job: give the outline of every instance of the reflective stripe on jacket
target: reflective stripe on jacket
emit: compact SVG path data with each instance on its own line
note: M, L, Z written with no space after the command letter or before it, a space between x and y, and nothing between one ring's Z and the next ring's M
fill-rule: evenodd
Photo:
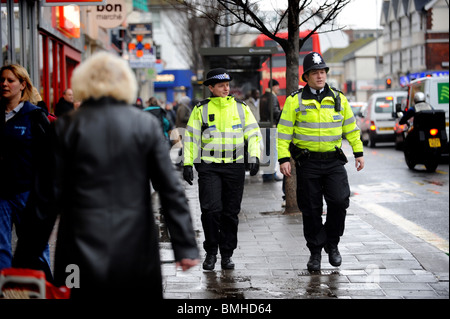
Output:
M340 112L335 110L335 99L331 96L327 95L322 99L321 103L314 99L302 99L302 92L289 96L286 100L278 125L278 159L286 158L290 158L289 145L292 140L297 147L314 152L326 152L335 151L335 146L341 147L343 136L349 141L354 153L359 152L363 152L363 147L360 138L360 131L356 124L356 121L350 106L345 96L339 92L335 92L330 89L333 95L340 94L341 104Z
M244 102L237 102L231 95L225 98L217 97L210 98L205 104L199 104L193 109L186 128L184 144L184 166L190 166L201 161L217 163L230 163L235 162L244 163L244 152L245 144L247 143L249 157L260 157L260 141L262 137L259 127L249 107ZM199 150L201 150L201 156L199 156Z

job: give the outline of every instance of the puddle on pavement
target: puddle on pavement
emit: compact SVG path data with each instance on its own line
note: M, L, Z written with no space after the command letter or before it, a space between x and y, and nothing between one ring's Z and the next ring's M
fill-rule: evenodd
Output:
M250 282L250 277L244 276L234 276L232 270L228 271L217 272L215 271L208 272L204 272L206 286L206 290L212 292L216 293L218 298L223 299L245 299L244 294L245 292L259 290L259 289L251 287L233 287L233 284L239 285L241 283Z

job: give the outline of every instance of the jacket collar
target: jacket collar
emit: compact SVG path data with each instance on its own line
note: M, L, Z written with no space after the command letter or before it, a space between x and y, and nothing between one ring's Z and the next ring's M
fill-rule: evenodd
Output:
M302 98L305 99L310 99L317 100L317 96L311 92L311 88L307 84L303 89L302 94ZM334 100L334 96L333 93L330 88L328 84L325 84L324 90L320 93L321 99L322 99L328 96L332 97Z

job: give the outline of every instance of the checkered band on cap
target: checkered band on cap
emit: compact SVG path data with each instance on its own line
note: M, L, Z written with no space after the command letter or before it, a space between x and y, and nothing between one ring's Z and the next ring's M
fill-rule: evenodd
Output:
M216 75L209 78L208 80L214 79L223 80L230 80L230 78L229 74L225 73L217 75Z

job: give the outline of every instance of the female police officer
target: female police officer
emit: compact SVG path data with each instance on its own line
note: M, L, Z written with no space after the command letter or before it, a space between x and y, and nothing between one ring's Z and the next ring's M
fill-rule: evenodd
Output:
M205 236L203 246L206 252L206 257L202 268L206 270L213 270L217 259L218 249L222 257L221 262L222 269L234 269L231 257L237 245L238 216L242 199L245 177L245 148L247 143L250 166L250 175L256 175L259 169L260 146L261 134L259 127L250 109L244 102L240 101L229 95L231 77L225 69L219 68L209 71L204 85L208 87L212 94L210 98L199 103L193 110L187 125L184 148L184 165L183 178L192 185L193 178L193 163L198 173L199 195L202 213L201 218Z
M329 255L329 263L338 267L341 263L341 257L337 246L343 233L346 210L349 205L350 191L345 167L346 159L341 149L342 139L344 135L353 149L356 165L358 171L364 167L363 148L360 138L360 132L346 97L340 92L329 87L326 81L326 76L329 69L319 53L312 52L305 57L303 64L304 73L301 78L307 83L306 88L293 92L287 99L278 126L278 157L280 164L280 171L287 176L291 176L290 155L296 160L297 176L297 201L303 217L304 229L304 235L311 254L307 267L309 271L319 271L321 264L321 251L323 246ZM322 215L323 197L327 204L327 211L326 222L322 225Z

